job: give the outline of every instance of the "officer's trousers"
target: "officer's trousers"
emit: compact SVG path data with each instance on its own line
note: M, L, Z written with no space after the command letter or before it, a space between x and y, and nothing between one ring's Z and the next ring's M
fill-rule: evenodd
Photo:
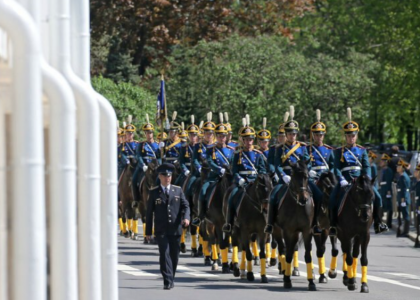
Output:
M163 234L165 235L156 235L157 240L159 249L159 258L160 270L164 281L164 285L168 285L172 284L174 280L179 258L180 248L180 235L169 235Z

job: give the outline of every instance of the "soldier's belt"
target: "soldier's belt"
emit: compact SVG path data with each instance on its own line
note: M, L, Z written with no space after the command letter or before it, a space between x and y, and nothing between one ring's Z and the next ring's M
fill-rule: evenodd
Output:
M397 192L400 192L401 190L402 189L397 189ZM409 190L411 189L406 189L407 192L411 191Z
M326 166L314 166L316 167L311 167L312 170L325 170L329 168Z
M239 174L242 175L255 175L258 173L254 171L239 171Z
M386 185L388 183L386 182L380 182L380 185Z
M342 172L349 171L357 170L361 170L361 167L357 166L348 166L350 167L346 167L341 170Z
M176 157L168 157L167 156L166 161L176 161L180 158Z
M184 164L187 166L191 166L191 164L192 163L188 162Z
M292 169L291 166L284 166L286 167L282 167L282 169L287 170L291 170Z
M144 159L151 159L151 160L156 158L152 156L143 156Z

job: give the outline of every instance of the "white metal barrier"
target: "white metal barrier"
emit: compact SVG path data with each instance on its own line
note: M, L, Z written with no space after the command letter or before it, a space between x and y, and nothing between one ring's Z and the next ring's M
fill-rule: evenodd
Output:
M0 299L47 299L83 299L118 299L117 266L117 221L116 201L117 197L116 134L116 115L108 100L94 91L90 83L89 8L89 0L0 0L0 67L11 71L10 86L0 86L0 91L10 89L11 93L0 93ZM74 39L70 38L70 27L76 30ZM48 61L43 58L42 52L46 53ZM73 73L72 66L78 66ZM72 55L72 51L77 51L77 55Z

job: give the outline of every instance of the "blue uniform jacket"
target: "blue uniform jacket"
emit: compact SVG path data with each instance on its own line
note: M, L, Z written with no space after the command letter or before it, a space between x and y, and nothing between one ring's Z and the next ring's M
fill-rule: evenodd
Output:
M181 148L180 161L182 171L184 172L187 170L191 170L191 164L193 159L194 151L194 146L187 143L183 143Z
M218 147L214 144L208 147L207 154L207 161L211 169L210 174L208 178L209 181L214 181L221 174L220 171L223 167L231 168L235 149L229 146L223 147Z
M394 174L391 168L387 167L386 167L381 170L381 173L379 185L379 191L382 198L392 198L392 184L394 176Z
M231 147L236 149L239 145L238 142L231 140L233 141L228 142L227 145Z
M154 159L160 160L160 152L158 143L154 142L150 143L146 141L142 141L144 142L140 142L137 148L136 153L136 158L138 159L138 163L139 167L144 167L142 166L147 165Z
M273 145L269 147L267 161L267 171L272 174L273 173L275 172L275 159L276 149L277 145Z
M289 151L294 148L296 144L294 145L283 144L277 146L275 157L275 170L277 174L280 178L286 175L291 175L291 168L290 164L295 163L299 160L303 160L305 161L309 160L309 156L306 150L306 145L300 142L296 142L300 145L294 152L293 154L283 161L283 157L285 157Z
M334 173L334 155L333 148L327 145L317 146L313 144L307 146L307 152L310 153L311 159L309 166L309 169L315 171L317 174L317 179L324 172L330 171Z
M200 172L198 171L201 170L201 162L207 160L207 155L208 147L213 144L207 144L203 142L202 142L195 145L193 151L193 166L196 172ZM198 176L198 174L195 175Z
M139 144L139 142L138 141L135 141L131 142L126 142L122 143L121 148L121 157L120 161L121 161L123 167L127 166L126 165L126 162L129 157L135 157L136 153L136 150Z
M397 184L397 200L400 204L402 200L403 198L407 204L410 204L411 203L410 192L410 179L406 172L404 170L404 172L399 178Z
M264 154L257 150L254 149L250 151L246 151L240 150L235 152L233 160L232 171L234 179L237 184L241 178L245 179L248 183L254 181L258 174L265 174L266 172L264 160L263 158Z
M180 159L181 148L182 144L182 140L180 139L173 141L168 139L164 141L165 145L164 151L165 153L165 160L170 163L172 163Z
M365 148L358 145L351 148L344 147L343 160L342 157L342 147L338 148L334 151L334 172L337 178L341 181L345 179L349 182L351 182L353 178L357 178L361 175L367 175L371 178L371 171L367 153ZM361 167L359 164L350 152L351 151L357 158L361 165Z

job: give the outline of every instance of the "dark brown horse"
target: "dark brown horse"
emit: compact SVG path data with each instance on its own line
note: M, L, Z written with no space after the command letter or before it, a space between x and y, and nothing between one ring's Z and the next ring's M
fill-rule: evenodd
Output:
M254 182L246 188L242 188L235 196L235 198L242 198L237 210L238 213L232 235L237 236L233 239L233 246L239 245L242 250L243 262L246 255L247 269L246 278L250 281L254 281L254 275L252 269L252 263L253 255L250 246L251 242L257 241L260 248L259 256L261 263L261 283L268 283L266 272L266 255L265 251L266 235L263 228L266 226L266 213L269 196L273 187L271 177L267 174L259 174ZM234 275L238 275L238 264L233 262ZM224 201L226 206L229 195L226 193ZM223 269L229 268L228 264L223 263ZM243 274L245 271L244 264L240 267ZM235 203L238 199L232 199Z
M275 223L281 228L286 249L286 263L284 275L284 288L291 288L292 262L294 253L299 240L299 234L302 234L305 250L305 260L307 267L307 277L309 284L308 288L311 291L317 290L313 278L311 252L312 248L311 239L312 241L311 226L314 214L314 206L308 183L308 170L306 161L300 160L299 162L290 165L292 170L290 183L285 194L284 199L280 199L280 203ZM281 197L281 192L277 197Z
M330 171L321 174L316 184L323 193L323 197L321 207L318 218L319 227L323 230L321 235L315 235L314 238L317 250L316 253L318 258L319 268L319 275L320 273L319 283L327 283L327 278L325 275L325 260L324 256L326 249L326 242L328 238L329 234L330 223L329 218L329 209L328 211L330 195L337 182L335 175ZM336 267L337 269L337 255L338 257L337 238L335 237L330 237L330 241L332 246L331 255L332 253L332 258L328 275L331 278L335 278L337 275Z
M337 219L338 237L341 243L344 258L348 269L344 271L343 283L347 286L349 290L356 290L356 284L357 257L361 251L361 256L360 260L362 267L361 292L368 293L369 289L367 283L367 267L368 263L367 254L367 250L370 239L370 229L372 222L372 206L374 197L373 186L373 181L367 175L363 175L354 180L348 191L343 203Z

